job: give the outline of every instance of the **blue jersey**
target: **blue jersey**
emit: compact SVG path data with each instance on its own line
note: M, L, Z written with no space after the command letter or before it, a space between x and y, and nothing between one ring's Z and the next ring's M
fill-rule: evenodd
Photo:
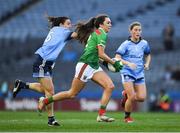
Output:
M148 43L145 39L144 41L143 39L136 43L132 41L129 39L125 41L124 41L119 47L116 52L116 54L117 54L121 55L122 59L123 59L129 62L135 63L137 66L138 67L134 70L133 70L129 67L125 65L121 71L121 74L125 75L129 75L135 78L136 79L144 77L144 62L143 58L145 53L146 55L150 54L150 48Z
M35 53L35 54L39 54L44 60L51 61L55 61L65 45L70 37L70 36L72 32L68 29L63 27L60 27L56 26L58 27L53 27L49 32L42 46L42 47L39 48Z

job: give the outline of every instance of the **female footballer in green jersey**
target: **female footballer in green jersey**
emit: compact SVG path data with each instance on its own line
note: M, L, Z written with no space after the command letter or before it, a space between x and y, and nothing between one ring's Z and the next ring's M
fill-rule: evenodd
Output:
M75 76L72 82L71 88L67 91L61 92L56 94L51 97L47 98L40 98L38 108L40 112L44 108L46 104L47 105L55 101L57 101L65 99L74 98L84 87L87 81L90 79L101 86L104 89L103 94L101 100L101 105L99 111L99 113L97 119L98 122L111 122L115 120L114 118L109 117L105 115L106 111L106 107L110 99L112 92L114 88L114 85L112 81L109 76L105 73L99 65L99 58L103 59L103 60L112 64L116 69L119 72L122 67L119 61L113 61L105 52L105 47L107 39L107 34L110 30L112 25L111 22L110 18L106 15L100 15L96 17L91 19L86 23L79 22L76 26L76 31L78 35L78 40L83 44L85 44L85 48L82 55L79 60L79 61L76 66L75 75Z

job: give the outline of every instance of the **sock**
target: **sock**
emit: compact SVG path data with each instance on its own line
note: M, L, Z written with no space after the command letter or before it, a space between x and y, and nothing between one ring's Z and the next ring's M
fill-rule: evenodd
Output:
M54 116L50 116L50 118L48 115L48 121L52 121L51 122L55 120L55 117Z
M27 81L25 84L25 88L28 89L29 89L29 83Z
M125 118L131 117L130 116L131 112L125 112Z
M106 106L105 105L101 105L99 110L99 114L100 116L105 114L106 112Z
M29 83L26 83L22 81L20 83L20 88L25 89L29 89Z
M47 105L53 102L54 102L52 95L51 97L45 98L43 102Z

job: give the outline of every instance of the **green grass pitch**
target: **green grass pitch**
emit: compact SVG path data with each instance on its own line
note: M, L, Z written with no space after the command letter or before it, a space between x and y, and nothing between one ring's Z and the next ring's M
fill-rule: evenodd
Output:
M42 116L38 116L37 112L33 112L7 111L1 111L0 114L0 132L165 132L180 132L180 114L178 113L140 113L136 112L132 114L136 122L129 124L123 122L123 115L125 115L121 112L108 112L108 114L116 119L116 121L111 123L104 123L100 122L100 123L96 122L96 120L97 112L56 112L56 117L58 120L62 125L59 127L51 127L47 126L47 118L46 113L42 113L44 114Z

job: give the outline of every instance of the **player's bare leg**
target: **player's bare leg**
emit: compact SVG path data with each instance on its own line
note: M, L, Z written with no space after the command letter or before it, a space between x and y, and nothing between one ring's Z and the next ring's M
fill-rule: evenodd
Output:
M102 71L103 72L99 72L95 73L92 79L92 80L100 85L104 88L104 92L101 101L101 108L99 112L100 116L98 121L101 121L110 122L114 121L114 118L107 117L105 114L105 109L108 103L111 96L112 91L114 88L114 84L113 84L111 79ZM39 105L38 107L40 111L42 110L44 106L55 101L57 101L65 99L73 98L84 88L85 84L86 83L76 78L74 78L72 84L72 85L69 91L66 91L58 93L49 98L45 98L45 99L39 101Z
M29 89L34 90L41 93L45 93L45 92L41 84L39 83L33 83L23 82L22 80L16 79L18 80L15 80L13 92L13 98L15 98L18 93L23 89Z
M53 102L62 100L67 99L73 98L84 88L85 84L86 83L76 78L74 78L72 82L71 88L67 91L60 92L56 94L51 97L43 99L44 100L40 99L39 102L38 108L40 112L41 112L44 107L49 104Z
M125 103L125 109L124 107L125 114L124 121L128 123L134 122L133 121L133 120L131 116L130 116L132 111L133 103L135 94L133 82L125 82L124 81L123 86L127 95L127 99Z
M45 92L45 96L48 97L52 96L54 93L54 86L52 80L52 78L40 78L39 81L41 85L41 86L44 90ZM46 108L48 115L48 125L51 126L59 126L59 123L55 120L54 113L54 107L52 102L51 104L49 104Z
M92 78L93 81L98 84L104 89L103 94L101 100L101 106L99 110L99 115L97 117L97 121L100 122L111 122L115 121L115 119L110 117L106 116L106 107L110 99L112 92L114 88L114 85L112 81L107 74L103 71L98 71L100 72L95 73Z
M147 92L146 89L147 91L146 86L145 84L137 84L135 85L134 86L136 92L135 99L135 100L139 102L144 102L145 98L146 99Z
M128 96L127 98L127 94L125 90L124 91L123 89L122 94L121 106L124 110L125 106L125 104L127 100Z
M86 83L76 78L74 78L72 82L71 88L67 91L62 92L58 93L53 96L53 100L56 101L63 100L64 99L75 98L78 93L83 89Z
M29 89L34 90L41 93L45 93L45 91L40 83L29 83Z

